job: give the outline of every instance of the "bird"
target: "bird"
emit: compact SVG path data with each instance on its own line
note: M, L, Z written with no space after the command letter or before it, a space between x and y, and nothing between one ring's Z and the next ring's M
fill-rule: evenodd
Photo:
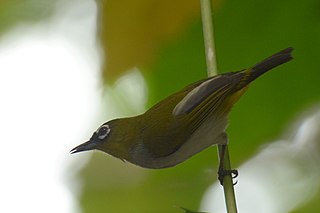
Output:
M126 161L144 168L157 169L172 167L185 161L194 155L211 146L216 145L224 145L228 144L228 137L226 131L228 123L228 114L233 106L246 91L250 83L263 74L276 67L293 59L292 54L293 48L289 47L265 59L249 68L234 72L230 72L221 74L198 81L189 85L159 102L142 114L133 117L119 118L111 120L102 124L93 134L90 140L73 148L70 152L71 154L90 150L99 150L127 162Z

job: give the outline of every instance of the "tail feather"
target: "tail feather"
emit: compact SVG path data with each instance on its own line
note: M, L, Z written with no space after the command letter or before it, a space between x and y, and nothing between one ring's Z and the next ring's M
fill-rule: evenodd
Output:
M261 75L270 70L276 67L293 59L291 52L293 51L293 47L289 47L265 59L259 63L255 65L250 69L249 70L249 75L247 78L248 82L250 82L254 80Z

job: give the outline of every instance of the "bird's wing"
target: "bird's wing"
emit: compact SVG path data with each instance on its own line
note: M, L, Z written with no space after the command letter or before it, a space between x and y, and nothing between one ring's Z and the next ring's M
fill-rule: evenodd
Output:
M208 79L197 86L188 93L175 107L172 112L173 116L176 116L189 113L210 96L212 96L212 102L218 102L222 98L225 93L229 91L242 79L245 74L244 72L231 72L233 73L228 73L216 76Z

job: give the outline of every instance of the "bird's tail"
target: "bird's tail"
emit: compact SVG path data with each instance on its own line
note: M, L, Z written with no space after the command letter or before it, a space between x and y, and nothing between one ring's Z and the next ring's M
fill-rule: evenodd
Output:
M251 82L257 78L261 75L270 70L276 67L293 59L291 52L293 51L293 47L289 47L265 59L259 63L255 65L249 69L246 70L247 75L245 80L247 84Z

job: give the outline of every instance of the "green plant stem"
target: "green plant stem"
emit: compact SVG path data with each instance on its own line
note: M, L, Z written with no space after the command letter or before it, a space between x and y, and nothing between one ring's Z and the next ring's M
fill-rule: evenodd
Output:
M203 27L203 33L204 39L206 60L207 70L208 76L213 76L217 74L216 58L215 51L214 39L213 30L212 14L211 9L211 4L210 0L200 0L201 4L202 23Z
M213 29L212 12L211 4L210 0L200 0L201 5L201 9L203 29L205 48L206 57L207 71L209 77L218 74L217 70L215 52ZM237 211L235 196L232 177L231 175L226 175L223 180L223 185L225 197L227 212L230 213L236 213ZM227 170L231 169L229 154L227 145L226 144L223 162L223 169ZM219 157L223 145L218 145ZM219 159L220 161L223 159Z

